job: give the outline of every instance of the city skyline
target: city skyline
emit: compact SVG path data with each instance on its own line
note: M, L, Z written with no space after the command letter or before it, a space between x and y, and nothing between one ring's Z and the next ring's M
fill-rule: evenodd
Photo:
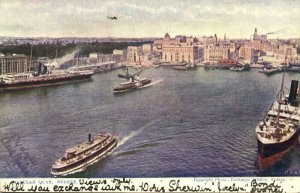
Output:
M97 1L83 1L79 0L69 1L46 1L28 0L22 1L18 0L12 1L4 0L0 0L0 36L27 37L103 37L130 38L161 37L167 32L173 37L177 35L200 36L217 34L221 39L225 35L230 38L250 38L255 28L258 28L258 34L265 34L270 33L269 38L279 38L283 39L300 37L300 0L260 1L238 1L234 0L218 1L197 1L193 0L187 1L172 0L156 1L138 1L134 0L120 1L109 1L105 0ZM106 16L116 16L119 20L110 20Z

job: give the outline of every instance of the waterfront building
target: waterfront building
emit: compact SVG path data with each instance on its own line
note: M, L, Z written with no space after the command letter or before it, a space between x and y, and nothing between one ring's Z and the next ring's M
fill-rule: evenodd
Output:
M127 59L127 50L126 49L120 50L114 49L113 51L113 55L122 55L122 60L120 61L126 61Z
M127 62L130 63L139 63L141 62L142 52L142 47L133 46L129 46L127 49Z
M0 54L0 75L6 74L10 74L25 73L29 71L30 71L30 65L29 58L26 56L22 54L12 54L3 55L5 54Z
M175 62L173 63L180 62L195 62L199 60L199 50L197 45L196 47L197 39L198 38L192 37L188 37L180 35L175 36L175 38L171 38L169 34L167 33L166 33L163 39L155 40L154 42L154 46L159 46L161 54L161 57L162 61L167 62Z
M75 66L80 66L98 64L115 63L120 63L125 61L124 56L120 54L109 54L95 53L91 53L90 52L89 57L73 58L68 60L64 62L59 65L59 68L64 69L69 68Z
M246 63L255 63L257 60L257 55L254 53L256 53L254 49L252 48L244 47L240 47L239 50L239 59L243 60Z
M94 53L90 53L89 55L88 62L93 63L105 62L114 61L118 63L118 62L122 62L125 61L124 56L124 51L123 54L119 51L116 51L114 52L118 54L110 54ZM82 60L83 61L87 59L81 58L83 59L79 58L80 59L73 58L75 59L71 59L75 62L78 60L79 61L79 65L81 64L80 60Z
M230 49L225 47L211 46L206 46L204 49L204 62L214 63L218 63L220 60L229 59Z
M167 32L164 37L165 38L154 40L153 47L153 51L160 53L160 58L162 58L162 50L163 46L175 45L181 42L181 41L185 41L185 36L179 36L181 35L174 37L176 38L171 38L169 34Z
M198 59L199 61L199 54L198 47L193 45L189 45L186 43L179 43L181 44L173 45L164 45L162 48L162 60L165 62L196 62Z

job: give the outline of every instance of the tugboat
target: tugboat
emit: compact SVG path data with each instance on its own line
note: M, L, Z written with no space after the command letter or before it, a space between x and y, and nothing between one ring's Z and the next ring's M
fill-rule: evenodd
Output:
M115 94L138 89L143 88L150 85L152 81L151 80L146 78L141 79L140 80L139 75L141 72L131 75L128 72L128 68L127 71L126 75L120 74L118 74L119 79L120 78L126 79L129 81L124 83L123 83L118 86L114 87L113 90L113 91Z
M298 95L297 91L298 87L298 81L293 80L291 84L289 97L284 97L283 87L284 79L284 74L283 74L281 86L280 90L275 100L269 109L263 120L257 125L256 129L256 133L258 145L258 163L259 169L263 170L267 168L279 160L287 152L291 149L296 139L299 130L300 116L300 112Z
M55 176L63 176L85 170L87 166L91 165L97 162L103 158L114 149L117 145L117 139L114 135L108 134L99 134L93 138L90 133L88 136L88 141L81 143L78 145L67 149L65 155L54 162L52 166L51 174Z

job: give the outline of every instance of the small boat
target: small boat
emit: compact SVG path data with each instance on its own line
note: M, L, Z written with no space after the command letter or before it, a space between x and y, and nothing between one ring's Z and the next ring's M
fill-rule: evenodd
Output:
M271 75L276 73L283 72L283 68L279 67L278 68L268 67L264 67L263 69L258 72L263 73L267 75Z
M103 158L114 149L117 145L117 139L114 135L108 134L99 134L93 138L90 133L88 136L88 141L81 143L78 145L67 149L65 155L54 162L52 166L51 174L55 176L63 176L85 170L87 166L89 166L97 162Z
M250 70L250 65L248 64L244 65L237 65L230 68L230 71L241 72L242 71L246 71Z
M197 67L193 64L189 63L185 63L184 65L181 65L173 67L174 70L192 70L196 68Z
M205 70L215 70L217 66L214 64L205 64L204 67Z

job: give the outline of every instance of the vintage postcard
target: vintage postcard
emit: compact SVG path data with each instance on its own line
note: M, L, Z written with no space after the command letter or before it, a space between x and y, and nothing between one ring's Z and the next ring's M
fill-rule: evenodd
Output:
M300 171L300 0L185 0L86 0L0 0L0 192L116 192L300 192Z

